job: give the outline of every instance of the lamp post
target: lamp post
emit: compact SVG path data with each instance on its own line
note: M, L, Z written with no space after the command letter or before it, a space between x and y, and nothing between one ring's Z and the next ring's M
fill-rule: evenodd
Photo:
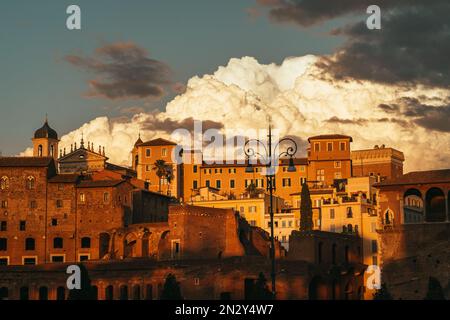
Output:
M251 139L246 142L244 146L244 150L248 163L245 172L249 173L253 172L253 168L250 162L250 158L255 157L256 159L260 158L265 160L265 164L266 172L264 172L266 179L266 189L269 193L270 204L269 208L270 220L270 235L271 245L270 249L271 269L272 295L274 300L276 297L276 262L275 251L274 226L273 192L276 191L276 181L275 176L279 158L285 156L289 157L289 161L288 172L295 172L296 170L294 164L293 157L297 151L297 144L292 138L284 138L278 141L272 149L272 129L271 120L269 117L268 143L266 148L265 143L258 139ZM250 143L254 143L263 147L265 154L262 154L249 146ZM292 144L286 148L286 150L282 151L277 154L277 150L282 142Z

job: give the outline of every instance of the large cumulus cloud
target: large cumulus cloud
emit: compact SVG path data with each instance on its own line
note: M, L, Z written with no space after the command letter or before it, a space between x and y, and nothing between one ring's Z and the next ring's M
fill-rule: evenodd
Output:
M267 124L267 116L271 116L275 127L280 130L280 134L294 136L300 141L305 141L307 137L318 134L339 133L351 135L354 139L353 149L368 148L382 144L402 150L406 157L406 170L418 170L447 167L450 162L450 134L444 125L448 118L448 98L450 94L449 89L420 87L412 90L406 87L368 81L335 79L331 73L326 76L316 63L320 57L306 56L288 58L280 65L259 63L254 57L232 58L227 65L219 67L214 74L193 77L187 83L185 92L169 102L164 112L140 113L125 121L115 121L104 117L98 118L62 137L61 146L69 149L71 143L79 140L83 131L86 140L106 146L106 152L113 162L120 164L130 164L129 153L140 132L144 140L160 137L171 138L171 130L179 128L192 129L193 119L206 121L206 128L237 131L248 128L265 129ZM301 144L304 153L304 144Z

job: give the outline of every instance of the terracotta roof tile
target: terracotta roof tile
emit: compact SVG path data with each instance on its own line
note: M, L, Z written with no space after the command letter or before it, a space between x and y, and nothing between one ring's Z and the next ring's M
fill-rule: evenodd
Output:
M176 143L162 138L159 138L138 144L137 146L141 147L142 146L162 146L173 145L177 145Z
M450 169L445 169L441 170L421 171L411 172L397 178L389 179L375 185L376 186L404 185L407 184L418 184L437 183L441 183L450 182Z

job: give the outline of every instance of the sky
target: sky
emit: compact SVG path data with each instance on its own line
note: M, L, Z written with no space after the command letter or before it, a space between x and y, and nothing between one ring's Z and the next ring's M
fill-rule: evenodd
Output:
M114 1L49 1L4 0L0 13L0 149L3 155L28 154L33 132L41 126L47 113L50 124L62 136L61 146L67 147L83 133L107 146L114 162L128 163L128 151L120 146L131 145L140 130L145 139L161 135L170 136L170 130L193 119L208 121L221 127L263 125L267 115L273 115L283 134L292 135L304 142L309 135L328 133L345 133L354 136L354 148L369 148L376 144L385 144L405 151L408 169L448 168L450 161L450 34L448 1L434 0L424 3L410 0L378 0L382 13L382 30L368 30L365 24L367 17L366 9L372 2L364 0L335 1L315 0L256 0L226 1L206 0L184 1ZM75 3L81 8L82 30L66 30L66 7ZM416 151L427 151L425 159Z

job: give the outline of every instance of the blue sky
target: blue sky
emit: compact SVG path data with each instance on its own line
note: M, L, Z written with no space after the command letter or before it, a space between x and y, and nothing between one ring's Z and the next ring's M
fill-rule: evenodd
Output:
M107 43L130 41L148 50L150 57L164 62L170 66L173 72L173 81L185 83L191 76L214 72L219 65L225 65L231 57L253 56L263 63L279 63L287 56L299 56L310 53L317 54L330 53L341 43L341 39L327 34L335 21L321 26L305 29L292 25L270 23L266 16L252 17L247 10L256 4L253 0L235 1L196 0L192 1L166 0L145 1L141 0L128 1L110 0L70 1L52 0L39 1L9 0L2 2L0 13L0 95L0 149L4 155L17 153L29 145L32 132L40 126L47 112L51 124L61 135L100 115L121 116L119 109L123 106L142 105L144 101L111 101L99 98L87 98L82 95L88 90L87 82L89 75L64 61L64 56L70 54L90 55L97 48ZM82 31L70 31L65 28L66 9L69 4L78 4L82 11ZM162 99L149 102L150 108L163 109L166 102L173 98L172 93Z

